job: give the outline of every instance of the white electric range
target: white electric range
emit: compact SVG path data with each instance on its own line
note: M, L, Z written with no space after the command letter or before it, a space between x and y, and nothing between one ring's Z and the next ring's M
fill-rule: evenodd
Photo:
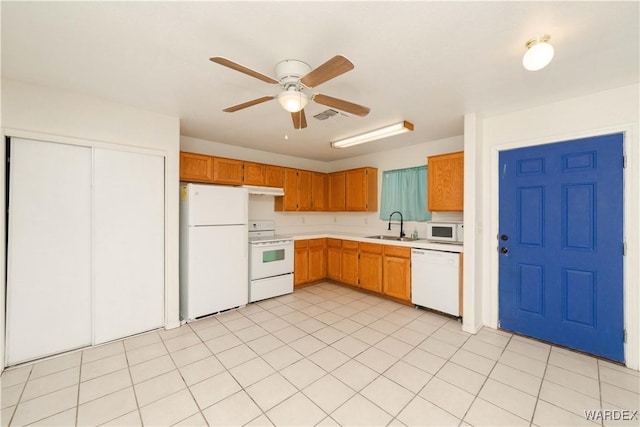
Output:
M275 222L266 220L249 220L249 303L293 292L294 241L291 237L275 235Z

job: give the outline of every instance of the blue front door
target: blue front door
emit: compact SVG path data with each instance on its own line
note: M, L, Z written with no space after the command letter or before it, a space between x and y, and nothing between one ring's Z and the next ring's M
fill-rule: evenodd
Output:
M618 361L624 361L623 290L623 134L608 135L504 151L500 153L499 222L498 248L499 252L499 320L501 328Z

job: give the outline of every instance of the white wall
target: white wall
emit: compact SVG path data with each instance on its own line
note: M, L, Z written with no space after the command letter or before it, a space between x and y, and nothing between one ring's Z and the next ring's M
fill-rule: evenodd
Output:
M485 268L476 270L473 280L482 284L482 320L485 325L497 327L498 258L495 239L498 232L498 154L501 150L560 141L615 132L625 132L625 147L628 163L625 173L625 233L628 249L624 265L625 326L627 330L626 358L627 366L638 370L640 350L640 322L639 318L640 296L640 231L638 219L640 215L640 150L638 146L640 113L640 86L636 84L521 111L491 117L477 118L478 124L472 131L478 147L479 167L477 173L481 180L481 193L484 199L474 210L475 224L484 224L484 228L477 227L475 234L479 240L486 258L482 263ZM466 176L465 185L474 178Z
M412 167L426 164L426 156L463 150L463 136L450 138L418 144L410 147L366 155L330 162L322 162L271 153L187 137L181 137L181 150L205 154L214 155L322 172L331 172L369 166L378 168L378 180L380 184L382 172L386 170ZM273 212L274 197L251 195L249 213L250 219L275 219L277 232L285 234L324 231L342 231L375 234L387 233L387 221L380 220L377 212L366 213L280 212ZM426 223L408 222L406 228L407 235L411 233L415 226L421 236L426 234ZM434 213L434 219L462 219L461 214L442 214ZM380 200L381 185L378 185L378 200ZM399 231L395 226L390 233L395 233Z
M480 150L478 146L477 136L481 134L481 123L473 113L465 114L464 125L464 154L465 158L464 169L465 182L464 187L464 220L465 228L463 268L463 330L474 334L483 326L482 309L482 300L483 292L481 280L473 280L477 277L481 277L484 265L484 256L481 237L483 226L482 219L477 217L476 212L481 211L483 206L482 187L483 181L482 176L478 171L482 169Z
M97 144L116 144L141 149L147 149L164 154L166 161L165 187L167 198L165 217L166 266L165 297L166 307L165 320L168 327L179 326L178 235L179 119L145 111L99 99L10 80L2 79L2 134L8 136L15 136L63 142L73 140L82 140ZM0 329L4 334L4 292L0 292ZM0 170L0 187L3 192L6 184L4 172ZM4 360L4 336L0 343L0 360ZM2 272L5 268L5 256L1 256ZM0 227L4 231L4 215ZM4 148L4 141L0 145Z

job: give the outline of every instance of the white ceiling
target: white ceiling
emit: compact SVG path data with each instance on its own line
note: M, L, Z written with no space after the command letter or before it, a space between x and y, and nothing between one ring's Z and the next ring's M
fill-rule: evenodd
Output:
M182 135L311 159L329 161L463 134L463 114L470 112L488 115L515 110L639 82L639 2L166 2L2 2L2 76L91 95L180 118ZM294 131L290 117L275 100L233 113L222 113L223 108L266 95L275 95L279 88L208 61L211 56L222 56L272 77L276 63L284 59L299 59L315 68L338 53L355 63L355 69L319 86L313 91L371 107L368 117L339 115L322 122L311 117L327 108L312 102L306 109L308 128ZM405 119L415 124L414 132L348 149L330 149L329 141L391 124ZM541 33L549 33L556 52L553 62L540 72L527 72L521 65L525 41Z

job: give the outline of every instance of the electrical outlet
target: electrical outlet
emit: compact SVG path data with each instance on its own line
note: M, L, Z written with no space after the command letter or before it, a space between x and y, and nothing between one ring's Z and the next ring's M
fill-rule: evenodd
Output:
M305 216L301 217L301 223L304 224L305 224L305 217L303 217Z
M368 218L364 218L364 224L367 225L368 223Z
M337 218L335 215L333 218L333 222L336 223L337 223Z

